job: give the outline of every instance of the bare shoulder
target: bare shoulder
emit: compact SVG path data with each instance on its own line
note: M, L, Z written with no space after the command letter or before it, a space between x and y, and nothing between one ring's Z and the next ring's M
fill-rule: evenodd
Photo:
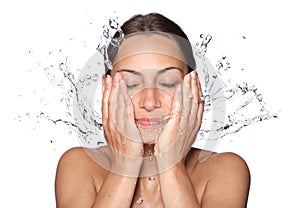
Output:
M193 160L195 163L193 170L192 176L193 180L196 185L200 182L202 186L195 186L202 190L201 195L202 207L246 207L250 184L250 172L248 166L246 162L242 157L237 154L231 152L221 153L215 153L207 151L201 150L194 150L194 155Z
M66 151L61 157L58 163L57 171L59 172L63 172L66 174L72 171L74 174L74 171L78 172L79 171L89 171L94 166L93 162L87 153L86 149L82 147L75 147Z
M217 153L204 150L196 149L192 149L189 158L189 162L193 167L193 171L196 175L198 171L204 171L212 176L222 173L221 175L224 175L225 173L232 174L239 174L247 176L250 174L248 166L246 162L242 157L235 153L229 152L221 153Z
M87 149L80 147L76 147L68 150L62 155L58 163L56 172L55 185L55 191L56 197L57 207L79 207L83 205L87 206L92 204L97 193L99 185L106 175L106 171L91 159L87 152Z
M225 152L223 153L214 153L209 157L206 160L202 161L200 160L198 164L200 166L206 166L212 169L216 174L220 172L216 170L222 170L223 174L228 171L228 172L232 172L232 174L241 174L239 173L249 174L249 170L246 162L242 157L235 153L229 152Z
M97 154L97 156L99 152L103 153L105 148L101 148L95 149L80 147L75 147L66 151L61 157L58 163L58 168L62 167L75 168L79 168L79 169L87 171L87 170L91 170L94 168L100 168L99 171L101 167L96 161L96 160L92 158ZM88 168L89 169L84 169L84 168ZM98 158L100 160L99 155ZM102 158L105 159L105 157Z
M59 161L59 165L66 165L66 163L69 164L76 161L77 162L83 161L89 159L85 156L87 156L83 147L75 147L73 148L72 148L63 153Z

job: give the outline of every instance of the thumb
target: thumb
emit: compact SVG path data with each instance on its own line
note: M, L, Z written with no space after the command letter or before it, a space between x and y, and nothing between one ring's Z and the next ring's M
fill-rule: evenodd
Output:
M181 118L182 106L182 87L180 84L176 89L175 93L174 98L172 101L171 108L171 112L167 119L168 121L165 126L163 132L174 133L178 131L179 129L180 122ZM168 130L170 131L172 132L168 132Z

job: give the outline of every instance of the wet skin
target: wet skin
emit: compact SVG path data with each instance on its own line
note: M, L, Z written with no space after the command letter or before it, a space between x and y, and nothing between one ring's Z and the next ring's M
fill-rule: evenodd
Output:
M73 207L128 207L132 206L145 207L246 207L250 181L250 174L246 163L241 157L233 153L215 153L203 150L190 148L195 138L186 136L182 141L176 137L179 133L166 124L170 122L179 123L174 119L165 123L162 118L167 115L173 115L175 107L176 87L182 83L186 83L194 98L201 95L198 78L195 73L188 74L186 65L182 61L166 55L149 53L134 55L123 59L115 64L110 78L105 79L104 96L106 91L117 89L122 79L126 84L126 92L131 100L128 105L132 108L131 126L127 127L137 129L141 134L140 143L127 139L125 144L121 144L126 138L112 126L113 122L107 122L106 131L106 138L110 147L123 154L133 156L149 156L149 152L156 154L163 152L171 145L178 141L185 148L182 152L177 152L182 159L177 163L169 167L166 171L158 173L150 177L128 177L112 173L95 162L87 153L84 148L74 148L66 152L60 160L57 171L56 180L56 190L57 206L62 208ZM146 136L148 130L158 126L165 127L164 131L150 139ZM197 113L199 120L202 116L203 110L198 105ZM201 120L195 122L195 128L200 128ZM107 101L104 97L104 102L113 102L111 97L107 96ZM108 106L103 113L109 115L110 110ZM136 164L140 171L143 167L143 164ZM101 147L101 151L105 152L108 147ZM119 77L117 81L113 80L117 76ZM113 164L115 158L110 158ZM185 154L185 149L190 151ZM190 106L195 105L191 101ZM141 85L141 89L136 89ZM120 115L120 119L125 117Z

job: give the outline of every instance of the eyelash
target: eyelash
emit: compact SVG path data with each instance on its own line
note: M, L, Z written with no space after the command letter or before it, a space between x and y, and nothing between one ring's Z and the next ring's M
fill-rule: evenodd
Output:
M159 83L161 86L169 88L174 88L176 86L177 82L173 83ZM134 88L138 86L138 84L134 84L130 85L127 85L127 89L129 89L129 90Z
M176 86L177 82L173 83L170 83L172 84L166 83L160 83L161 86L169 88L174 88Z
M137 84L133 84L131 85L127 85L127 89L129 89L129 90L134 88L135 87L139 85Z

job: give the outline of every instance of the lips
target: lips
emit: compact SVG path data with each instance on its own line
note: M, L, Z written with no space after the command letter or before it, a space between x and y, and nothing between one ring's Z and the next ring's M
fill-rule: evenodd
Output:
M165 120L160 118L140 118L135 120L137 125L143 126L146 127L150 127L154 126L163 125L165 122Z

